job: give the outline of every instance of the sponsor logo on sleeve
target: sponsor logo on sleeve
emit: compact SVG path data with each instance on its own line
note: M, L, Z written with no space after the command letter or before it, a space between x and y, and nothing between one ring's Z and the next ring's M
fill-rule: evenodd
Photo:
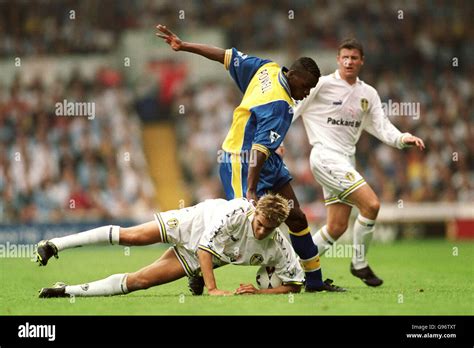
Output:
M278 140L281 136L276 132L274 131L270 131L270 139L271 143L273 143Z

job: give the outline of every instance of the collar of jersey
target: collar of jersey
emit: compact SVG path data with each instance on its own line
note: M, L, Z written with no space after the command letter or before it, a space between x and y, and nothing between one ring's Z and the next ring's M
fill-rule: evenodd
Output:
M342 80L342 78L341 77L338 69L336 69L335 74L334 74L336 79ZM361 83L361 81L357 76L356 81L356 83L359 84Z
M252 223L254 218L255 212L255 207L250 207L249 211L246 212L247 217L250 222Z
M291 98L291 93L288 81L286 75L286 74L288 71L289 70L285 67L282 67L280 71L279 70L278 78L279 82L285 90L290 98Z

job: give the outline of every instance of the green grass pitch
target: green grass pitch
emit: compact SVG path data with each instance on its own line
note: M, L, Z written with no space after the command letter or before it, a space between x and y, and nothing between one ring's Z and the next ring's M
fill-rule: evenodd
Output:
M55 299L39 299L36 292L42 287L49 286L58 281L75 284L93 281L115 273L131 272L156 260L166 248L158 246L130 248L128 256L124 247L86 247L61 252L59 260L51 259L47 267L39 267L28 258L0 258L1 282L0 315L474 315L474 243L462 242L448 242L440 240L417 240L396 242L388 245L376 244L371 247L370 260L374 269L386 282L379 288L369 288L349 273L349 258L322 258L323 276L333 278L337 284L348 288L348 293L304 293L289 295L254 295L225 297L191 296L188 291L186 278L168 284L122 296L95 298ZM226 266L216 271L218 287L229 290L237 288L240 282L255 282L256 267Z

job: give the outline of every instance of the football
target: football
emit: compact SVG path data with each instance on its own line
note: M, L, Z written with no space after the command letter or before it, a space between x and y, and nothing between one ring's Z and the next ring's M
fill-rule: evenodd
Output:
M282 285L282 281L277 275L275 272L275 268L273 267L269 267L261 266L257 272L256 276L256 280L257 284L260 289L270 289L275 288L281 285Z

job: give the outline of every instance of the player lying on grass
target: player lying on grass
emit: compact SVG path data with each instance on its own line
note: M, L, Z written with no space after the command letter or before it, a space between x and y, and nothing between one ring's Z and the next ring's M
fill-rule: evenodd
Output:
M301 100L309 94L311 88L317 85L321 72L315 61L308 57L300 57L287 69L270 60L247 55L234 48L225 50L214 46L183 41L165 26L158 25L156 35L164 40L175 51L184 51L200 55L223 64L243 94L242 103L234 110L232 124L222 146L219 174L227 199L242 197L256 201L259 197L268 192L278 193L293 203L288 219L284 222L289 226L291 244L299 256L306 275L305 290L310 292L317 291L344 291L344 289L323 281L317 246L313 242L306 217L300 207L290 182L292 178L286 166L279 155L275 153L284 139L292 120L294 100ZM190 289L195 293L193 284L201 281L193 277L190 281Z
M174 281L185 276L191 277L201 272L209 295L222 295L268 293L279 294L293 292L299 292L304 280L304 274L297 257L290 244L277 228L287 217L290 210L288 201L279 195L267 194L259 200L256 207L244 198L228 201L221 199L207 200L192 207L155 214L155 220L133 227L105 226L75 234L40 242L37 248L37 261L44 266L52 256L58 257L59 251L80 246L101 244L114 245L139 246L157 243L167 243L174 244L157 261L133 273L125 274L116 274L104 279L84 284L69 286L58 282L54 287L41 289L38 297L99 296L125 294ZM271 289L257 289L251 284L242 284L233 292L218 289L212 268L226 264L247 265L260 265L275 267L275 272L283 282L281 286Z

